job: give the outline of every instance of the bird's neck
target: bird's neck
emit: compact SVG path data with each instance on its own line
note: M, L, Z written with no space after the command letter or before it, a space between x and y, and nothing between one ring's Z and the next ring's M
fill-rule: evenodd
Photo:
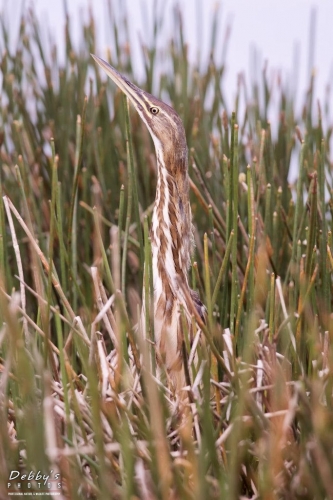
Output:
M188 287L187 272L189 266L193 240L192 229L191 210L189 200L189 184L187 168L187 154L179 158L165 156L161 150L156 150L158 175L156 196L152 220L151 236L153 259L154 285L155 292L172 289L174 294L180 285Z

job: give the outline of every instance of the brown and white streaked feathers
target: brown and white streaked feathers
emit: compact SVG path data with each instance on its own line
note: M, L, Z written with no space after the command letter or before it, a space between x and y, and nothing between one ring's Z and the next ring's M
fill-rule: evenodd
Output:
M146 125L154 141L157 163L157 188L152 220L151 237L154 292L154 327L156 346L164 362L176 391L185 386L185 379L181 353L183 337L181 310L183 308L188 330L193 335L191 316L194 306L202 316L204 309L196 294L190 290L187 276L193 243L191 208L189 200L188 155L185 133L182 121L174 109L136 86L111 66L100 58L93 56L95 60L126 95L130 100ZM191 297L191 305L188 298Z

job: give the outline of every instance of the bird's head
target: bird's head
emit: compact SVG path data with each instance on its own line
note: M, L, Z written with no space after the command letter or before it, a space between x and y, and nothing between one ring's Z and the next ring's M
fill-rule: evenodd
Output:
M155 97L131 83L127 78L106 62L93 54L93 58L124 93L129 99L145 123L150 133L154 143L157 154L163 154L163 160L168 162L170 166L184 163L185 168L187 161L187 148L185 132L183 124L179 116L174 109Z

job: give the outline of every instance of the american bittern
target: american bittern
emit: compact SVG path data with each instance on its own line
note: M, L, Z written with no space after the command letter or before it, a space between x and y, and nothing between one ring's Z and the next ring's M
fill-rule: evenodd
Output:
M93 56L94 59L130 100L149 130L155 146L158 174L156 195L152 219L151 237L154 298L154 329L156 346L164 362L176 391L185 385L185 381L182 352L184 317L189 334L193 336L192 315L194 306L203 319L204 309L197 294L189 288L187 275L193 243L193 238L189 192L188 163L188 151L183 123L173 108L131 83L128 79L99 57Z

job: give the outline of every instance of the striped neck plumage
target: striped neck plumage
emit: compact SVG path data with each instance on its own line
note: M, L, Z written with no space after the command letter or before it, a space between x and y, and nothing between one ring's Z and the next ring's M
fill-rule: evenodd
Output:
M191 249L193 240L191 232L191 213L188 192L189 186L187 168L187 150L183 158L176 158L165 153L159 141L154 141L155 145L157 164L157 186L155 203L153 213L151 233L153 260L154 288L164 290L171 287L173 292L177 291L180 283L188 288L187 273L190 262Z

